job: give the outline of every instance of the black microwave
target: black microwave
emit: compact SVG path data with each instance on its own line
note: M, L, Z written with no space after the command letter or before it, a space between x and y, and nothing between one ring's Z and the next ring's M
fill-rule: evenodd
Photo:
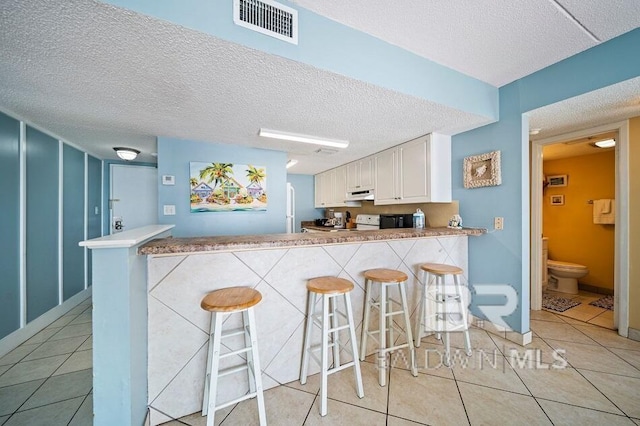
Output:
M380 214L380 229L397 228L409 228L413 227L413 214Z

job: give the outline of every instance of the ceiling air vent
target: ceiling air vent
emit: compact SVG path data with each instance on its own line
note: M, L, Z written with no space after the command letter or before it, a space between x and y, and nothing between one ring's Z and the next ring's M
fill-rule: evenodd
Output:
M234 23L243 27L298 45L298 36L297 11L274 1L268 0L234 0Z

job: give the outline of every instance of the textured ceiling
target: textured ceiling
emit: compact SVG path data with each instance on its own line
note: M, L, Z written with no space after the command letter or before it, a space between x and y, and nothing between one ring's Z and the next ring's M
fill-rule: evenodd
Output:
M484 118L357 81L92 0L2 0L0 18L0 109L105 159L116 158L111 147L125 144L142 150L141 161L154 161L156 135L283 150L300 161L290 172L313 174L436 130L452 134L485 124ZM404 2L324 1L299 0L295 3L452 68L498 86L528 74L564 58L638 26L640 19L639 2L619 0L613 5L596 0L561 1L573 17L551 0L515 2L505 0L430 2L411 0ZM260 126L351 141L350 148L335 155L321 156L314 153L315 147L258 138ZM584 105L578 101L570 107L575 114L567 116L566 107L549 114L537 112L531 116L547 133L580 120L582 126L603 119L602 110L589 108L589 115L578 113ZM624 87L610 107L617 108L637 86ZM575 22L583 22L588 32Z

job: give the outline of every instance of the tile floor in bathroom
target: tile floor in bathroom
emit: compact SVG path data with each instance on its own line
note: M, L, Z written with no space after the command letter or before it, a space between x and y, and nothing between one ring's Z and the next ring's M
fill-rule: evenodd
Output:
M545 311L551 312L562 316L595 325L614 330L614 311L590 305L590 303L605 296L606 295L587 292L582 290L576 295L572 295L548 290L544 293L574 300L580 302L580 304L563 312L559 312L551 310L545 309Z
M377 385L377 372L372 359L362 363L365 397L359 400L355 393L351 368L329 376L328 416L321 418L318 412L319 376L311 376L305 386L293 382L266 391L265 396L269 425L394 425L531 424L583 425L587 424L640 425L640 343L618 336L614 331L547 311L531 311L531 325L534 335L532 344L524 348L476 328L471 329L473 357L455 356L453 369L442 367L438 359L443 345L432 337L425 337L418 351L419 377L412 377L398 357L397 367L389 371L389 383L385 388ZM10 353L0 359L0 426L26 425L90 425L92 397L91 368L91 312L89 302L85 302ZM249 400L216 412L216 425L257 425L256 400ZM205 418L198 413L168 423L168 425L205 425ZM539 348L540 362L528 362L524 356ZM463 346L458 333L451 339L454 348ZM567 365L557 354L565 353Z

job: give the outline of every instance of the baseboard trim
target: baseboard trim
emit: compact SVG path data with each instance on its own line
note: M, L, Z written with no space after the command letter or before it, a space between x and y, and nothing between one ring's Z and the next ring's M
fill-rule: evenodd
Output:
M515 343L519 345L524 346L531 343L532 339L532 332L520 333L494 324L487 320L478 318L474 316L472 319L472 324L477 327L482 329L490 333Z
M640 341L640 330L629 327L628 330L628 338L632 340L639 341Z
M597 294L608 295L614 295L614 291L615 290L606 288L594 286L586 284L579 283L578 286L579 290L593 293Z
M50 324L84 301L91 297L92 293L92 288L90 287L73 296L61 304L51 309L42 315L30 322L25 326L11 333L0 340L0 357L4 356L45 328Z

